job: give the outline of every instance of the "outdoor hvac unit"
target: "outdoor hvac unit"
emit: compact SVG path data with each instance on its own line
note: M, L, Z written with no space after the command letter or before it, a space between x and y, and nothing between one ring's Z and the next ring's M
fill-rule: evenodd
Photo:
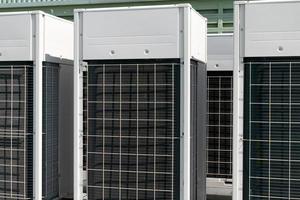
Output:
M207 138L207 194L214 195L224 195L228 196L232 195L232 133L233 131L232 126L233 88L233 34L212 34L208 36L208 44L207 83L208 115Z
M300 27L300 1L245 1L235 3L235 40L234 101L239 102L234 107L234 171L233 175L234 183L234 200L258 199L262 200L269 199L300 199L300 80L300 37L299 33Z
M47 200L65 197L72 197L72 152L72 103L73 96L72 87L73 82L72 75L72 37L73 27L72 23L37 11L38 12L0 13L0 134L0 199L16 199L21 200L30 199L39 200L43 199Z
M75 200L83 200L83 168L87 173L86 195L88 200L129 199L146 200L150 199L179 200L188 200L205 199L206 157L206 53L206 19L202 17L188 5L173 5L167 6L92 9L75 11L75 39L76 43L75 76L75 128L74 145L75 165ZM85 150L86 158L85 166L83 166L83 130L86 130ZM83 80L85 84L85 94L83 94ZM85 121L86 128L82 128Z

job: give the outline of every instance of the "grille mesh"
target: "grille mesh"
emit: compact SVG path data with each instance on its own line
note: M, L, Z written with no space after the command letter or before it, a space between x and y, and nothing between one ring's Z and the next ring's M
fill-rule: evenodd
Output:
M207 150L207 177L214 178L232 178L232 121L233 93L233 79L232 72L208 72L207 82L208 86L207 88L208 96L208 117Z
M180 77L179 73L180 65L176 63L163 63L121 64L101 64L88 66L87 86L88 90L87 149L88 199L136 199L140 200L153 199L178 199L179 167L179 145L178 130L179 126L178 107L179 84Z
M43 72L43 193L44 199L52 199L59 196L58 165L58 116L59 116L58 111L59 76L59 66L54 64L44 63Z
M18 66L16 65L6 66L1 65L0 68L0 199L32 199L32 159L33 155L32 150L32 130L33 108L32 103L33 85L32 66Z
M190 163L191 171L190 169L191 190L190 200L206 199L206 135L206 125L207 117L206 102L207 96L206 85L207 81L206 64L192 60L191 59L190 78L190 102L191 110L190 123L190 152L191 156Z
M300 63L294 62L257 62L254 61L245 63L245 102L244 157L244 199L300 199L300 178L299 174L300 170L300 104Z
M83 169L86 170L87 151L87 73L85 70L83 73L83 106Z

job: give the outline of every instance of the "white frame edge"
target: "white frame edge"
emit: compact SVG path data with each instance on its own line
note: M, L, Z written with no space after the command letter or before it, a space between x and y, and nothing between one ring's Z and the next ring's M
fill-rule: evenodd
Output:
M82 118L82 110L81 105L82 103L80 99L80 93L81 88L80 85L81 81L80 76L80 34L81 30L80 29L80 12L74 12L74 153L74 192L74 200L83 200L83 194L82 171L82 132L81 128Z
M240 70L241 70L241 63L240 36L240 6L244 5L240 2L236 2L234 5L234 25L235 23L234 30L234 55L233 88L233 102L236 102L233 107L233 200L243 200L243 119L241 115L243 112L243 96L240 95L243 89L243 75Z
M33 156L33 200L42 200L42 142L43 132L42 128L43 106L43 96L43 85L40 83L43 83L43 57L44 57L43 53L44 45L43 47L44 27L44 17L41 13L37 13L32 16L35 21L34 31L35 41L35 47L34 70L34 108L33 123L34 127L33 134L34 132L33 139L33 147L34 151Z
M183 159L183 173L183 182L181 182L183 190L181 200L185 200L190 199L190 142L190 87L190 70L191 48L190 46L191 42L191 7L183 7L183 26L184 30L183 41L183 46L185 50L183 54L183 71L182 80L183 90L181 93L182 102L181 106L183 106L183 111L181 116L183 116L182 121L183 145L183 155L182 153Z

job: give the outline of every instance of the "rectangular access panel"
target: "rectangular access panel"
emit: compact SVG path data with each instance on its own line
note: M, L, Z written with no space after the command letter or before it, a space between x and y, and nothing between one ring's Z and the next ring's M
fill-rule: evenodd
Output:
M299 103L299 83L300 79L299 50L296 46L298 41L297 36L300 24L299 18L300 1L269 1L267 2L237 3L235 8L239 15L236 20L243 19L243 23L236 27L236 51L235 58L237 68L235 69L236 77L235 100L240 101L236 108L234 123L239 124L234 132L235 140L235 169L236 180L234 184L234 199L300 199L300 184L299 173L300 169L299 148L299 124L300 120ZM280 10L282 20L278 20L278 15L270 15ZM257 24L253 23L254 18L261 19Z
M74 151L79 155L75 160L75 186L78 192L73 198L81 200L84 195L90 200L164 199L168 200L193 199L205 199L205 168L206 103L206 56L204 56L206 49L206 20L199 15L188 5L173 5L168 6L117 8L81 10L75 11L77 30L77 46L80 50L75 62L78 72L74 74L78 84L75 89L78 109L75 122L79 123L75 138ZM193 45L181 35L179 26L193 35L199 33L202 40L197 40ZM183 53L181 46L184 44L191 49L190 53ZM126 21L129 28L120 30L115 28L124 25L122 21ZM114 26L106 21L104 16L112 18ZM186 28L183 25L184 16L189 16L185 22ZM140 24L149 24L142 28ZM157 18L163 19L159 24ZM185 92L188 98L183 98ZM188 183L183 186L182 181ZM101 26L95 26L95 22ZM198 45L199 51L194 45ZM78 34L82 31L83 35Z
M0 43L0 142L0 199L37 200L49 200L63 198L72 197L72 190L68 190L62 187L66 184L64 168L65 163L60 161L62 155L60 146L62 131L61 122L65 128L64 135L72 134L72 123L66 124L65 117L59 110L62 100L66 96L59 94L65 92L66 81L61 81L61 74L65 72L66 68L71 68L71 61L69 55L65 54L60 54L60 49L68 49L72 52L72 46L57 47L57 53L62 56L56 57L55 53L51 53L51 48L55 46L60 39L55 39L55 35L51 34L51 38L48 37L52 30L65 24L66 27L62 29L61 37L68 35L72 38L72 23L60 19L37 11L38 12L15 13L0 13L0 26L4 28L0 30L0 36L2 39ZM18 19L27 24L26 29L18 23ZM72 146L64 145L64 151L72 150ZM43 26L48 33L42 32L36 27ZM21 56L20 52L24 50L28 53ZM69 40L65 38L67 45ZM44 44L36 44L42 41ZM49 45L49 41L51 43L57 43ZM67 166L70 171L71 166ZM68 75L72 75L72 71ZM27 57L27 54L32 56ZM50 50L47 48L51 46Z
M0 22L1 26L6 27L6 31L1 31L0 36L0 53L1 51L0 61L11 61L20 60L18 61L32 60L33 55L32 54L33 46L32 40L33 28L31 16L27 14L23 13L23 14L19 13L19 15L1 15ZM11 25L13 22L14 26Z

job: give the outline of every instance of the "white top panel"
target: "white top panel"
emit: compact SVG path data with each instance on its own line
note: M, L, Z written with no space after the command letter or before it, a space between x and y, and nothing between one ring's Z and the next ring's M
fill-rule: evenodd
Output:
M275 2L257 3L245 3L245 57L254 57L277 56L299 56L300 54L300 1Z
M45 15L45 29L44 44L45 44L44 48L45 60L48 60L50 56L50 58L57 58L62 59L73 60L73 51L74 53L73 46L74 41L73 32L73 23L50 15Z
M205 63L207 62L207 20L201 16L198 12L192 9L191 10L191 57L192 57Z
M32 22L31 15L27 14L22 14L18 15L0 15L0 61L25 61L32 60Z
M231 34L220 34L218 35L208 35L207 41L208 43L208 55L207 70L214 71L232 71L233 69L233 35Z
M174 8L152 9L132 9L110 10L98 10L86 12L83 13L83 59L87 60L98 59L127 59L168 58L179 58L179 8L175 7Z
M69 60L73 60L73 23L69 21L38 11L31 12L22 12L0 13L0 61L34 61L37 54L44 54L44 61L56 62L60 61L64 62L63 59ZM38 27L36 23L39 23L41 32L37 32ZM40 49L36 49L36 44L39 42ZM37 21L37 16L41 17L42 20Z

